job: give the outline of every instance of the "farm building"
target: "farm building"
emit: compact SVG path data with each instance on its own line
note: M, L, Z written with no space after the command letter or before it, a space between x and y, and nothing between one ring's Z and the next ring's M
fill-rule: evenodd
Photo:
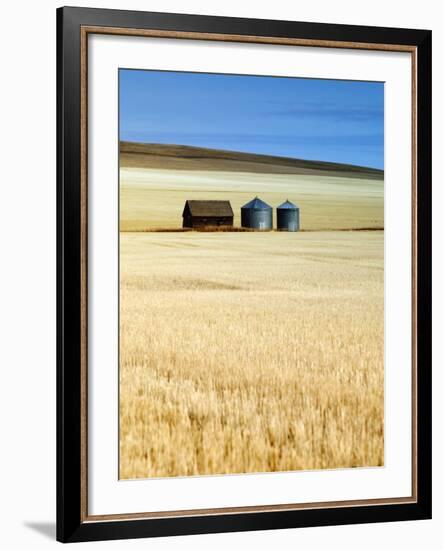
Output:
M183 228L197 228L210 227L233 226L233 220L234 214L230 202L221 200L187 200L183 212Z
M283 203L277 207L277 229L284 231L298 231L300 228L300 211L298 206L292 203L288 199Z
M271 230L273 226L272 215L272 207L257 197L256 196L253 200L241 207L241 225L243 227L261 230Z

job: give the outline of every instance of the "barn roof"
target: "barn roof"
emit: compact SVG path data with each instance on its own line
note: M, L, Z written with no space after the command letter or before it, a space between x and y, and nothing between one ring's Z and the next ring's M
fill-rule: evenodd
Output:
M287 200L276 208L279 210L285 209L290 210L295 210L299 209L299 207L288 200Z
M231 206L230 201L218 200L187 200L185 204L185 209L183 215L188 206L189 211L192 216L202 217L221 216L221 217L234 216L233 211Z
M272 207L257 197L255 197L255 198L246 204L242 206L242 209L263 210L268 210Z

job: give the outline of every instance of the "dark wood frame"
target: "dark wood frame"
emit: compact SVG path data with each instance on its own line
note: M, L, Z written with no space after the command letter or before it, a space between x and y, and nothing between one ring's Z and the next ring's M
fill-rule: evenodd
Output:
M58 8L57 13L57 351L57 539L65 542L237 531L422 519L431 518L431 31L218 17L81 8ZM413 144L412 220L413 330L413 402L412 496L404 498L240 508L94 516L89 516L87 506L87 174L87 70L87 33L117 34L312 46L401 51L411 52L413 72L412 140Z

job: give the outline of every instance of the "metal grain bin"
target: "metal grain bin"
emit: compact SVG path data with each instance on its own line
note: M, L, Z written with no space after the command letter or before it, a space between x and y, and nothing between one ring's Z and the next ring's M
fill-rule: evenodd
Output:
M298 231L300 228L300 211L298 206L292 203L288 199L283 203L277 207L277 229L283 231Z
M241 225L243 227L261 230L271 230L273 226L272 215L272 207L257 197L256 196L253 200L244 205L241 209Z

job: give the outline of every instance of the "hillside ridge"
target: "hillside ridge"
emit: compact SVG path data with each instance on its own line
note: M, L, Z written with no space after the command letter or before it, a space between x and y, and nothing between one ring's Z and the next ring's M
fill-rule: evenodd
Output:
M384 179L384 171L374 168L323 161L306 160L288 157L215 149L176 144L172 145L166 144L120 141L120 165L124 167L166 169L226 171L269 173L316 175L331 175L339 177L347 177L373 179Z

